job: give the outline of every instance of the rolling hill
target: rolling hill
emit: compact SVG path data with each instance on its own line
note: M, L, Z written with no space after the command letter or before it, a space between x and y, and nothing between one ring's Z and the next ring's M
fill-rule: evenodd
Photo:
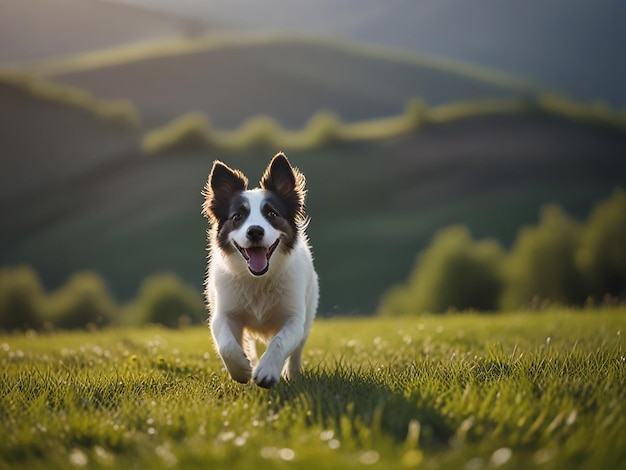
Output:
M624 117L600 106L587 106L578 122L561 115L539 112L530 98L543 89L526 78L583 99L603 99L615 106L625 106L622 52L624 7L621 2L572 3L549 2L534 11L508 0L494 7L485 0L408 2L392 0L383 6L374 0L324 1L299 6L278 0L244 8L239 1L206 3L132 0L148 9L97 0L5 0L0 7L0 64L91 92L82 107L66 105L81 91L56 90L56 100L43 99L0 80L0 265L30 263L39 271L48 289L56 288L77 269L99 270L120 300L132 298L142 278L156 271L172 270L200 289L204 274L206 221L200 216L201 190L215 157L244 170L254 183L276 149L259 150L209 147L205 152L176 146L150 157L141 152L142 139L151 131L193 111L207 114L214 129L230 131L257 115L270 116L286 129L301 129L316 112L328 109L359 136L402 111L410 98L419 97L441 117L443 104L482 99L515 100L531 103L515 112L484 113L453 120L432 120L417 132L382 139L327 140L324 148L281 149L305 172L309 185L310 234L322 287L321 313L372 313L386 288L404 279L419 252L439 228L458 223L468 224L476 238L493 237L508 245L521 225L534 223L541 205L554 201L581 219L616 186L626 187L626 134L623 127L599 124L607 116L622 121ZM145 128L119 127L88 110L109 104L117 99L125 111ZM304 37L300 34L331 34L335 40ZM371 43L405 50L383 49Z
M175 15L116 2L105 2L97 0L3 0L0 6L0 64L5 65L59 57L112 47L132 42L142 42L197 34L211 28L211 21L200 22Z
M262 114L270 116L287 128L301 128L314 112L330 109L346 122L398 114L410 98L420 96L429 106L469 99L518 97L537 90L529 84L514 78L471 67L460 67L440 61L393 53L342 42L318 40L296 36L269 35L234 37L206 37L184 42L162 43L151 48L122 49L84 59L68 60L45 64L32 70L58 82L84 89L103 99L128 99L136 106L148 127L160 126L186 112L197 111L206 113L216 128L234 128L252 116Z
M276 0L261 2L234 0L227 2L171 2L167 0L124 0L125 2L208 22L216 22L225 28L242 33L259 32L294 32L317 36L324 35L442 58L450 59L494 69L537 82L554 91L585 101L602 100L617 108L626 108L626 62L623 58L623 46L626 42L626 3L622 0L553 0L537 3L521 2L517 0L422 0L418 1L390 0L383 2L376 0L323 0L307 3Z
M0 138L2 157L2 170L0 174L0 207L12 206L14 200L25 195L34 195L50 186L70 180L107 162L113 161L136 146L137 132L117 126L107 124L84 110L32 96L22 89L3 82L0 76ZM3 230L0 237L6 236L7 232Z
M626 186L626 133L542 114L527 113L476 117L428 127L413 135L365 144L353 144L289 153L290 159L305 172L309 185L310 234L322 287L321 313L373 312L383 291L406 276L419 252L437 229L455 223L466 223L477 237L496 237L508 244L520 225L535 222L540 205L550 201L559 203L572 213L582 218L597 200L607 196L615 186ZM30 263L40 272L47 288L55 288L77 269L95 269L102 273L120 300L130 298L145 275L162 270L176 271L187 281L200 288L205 268L205 220L200 216L201 190L214 157L244 170L254 183L274 151L175 153L146 157L139 152L140 133L115 129L77 109L42 101L0 85L0 139L3 143L3 170L0 174L0 265Z

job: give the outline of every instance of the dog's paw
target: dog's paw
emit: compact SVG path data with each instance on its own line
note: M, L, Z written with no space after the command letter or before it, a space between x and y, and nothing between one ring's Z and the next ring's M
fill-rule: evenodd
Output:
M252 374L252 369L249 365L248 367L244 369L240 368L235 370L228 370L233 380L244 384L249 382L251 378Z
M246 383L250 381L252 374L252 367L249 361L243 353L243 351L235 350L230 350L228 351L220 351L220 354L223 360L225 366L233 380L242 383Z
M252 377L253 380L259 387L270 388L274 386L279 382L282 364L278 364L276 361L266 360L262 357L259 363L253 372Z
M291 381L296 380L301 377L301 371L298 367L297 369L293 368L285 368L282 373L282 376L286 379L284 380Z

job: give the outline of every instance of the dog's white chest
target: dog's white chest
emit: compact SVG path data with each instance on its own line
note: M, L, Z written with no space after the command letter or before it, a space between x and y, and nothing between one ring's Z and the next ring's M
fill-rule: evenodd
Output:
M279 307L279 300L282 294L279 290L277 286L270 286L250 286L241 290L241 294L239 298L241 302L239 306L241 310L248 312L259 322L263 323L267 316L272 316Z

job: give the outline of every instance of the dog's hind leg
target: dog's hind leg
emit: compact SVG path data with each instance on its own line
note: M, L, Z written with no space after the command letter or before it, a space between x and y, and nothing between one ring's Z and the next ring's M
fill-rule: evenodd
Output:
M295 379L301 375L301 359L305 341L302 341L296 348L293 352L289 357L286 362L282 372L282 376L287 380L291 380Z
M249 334L244 334L243 345L243 349L252 366L255 367L258 363L257 347L255 338Z

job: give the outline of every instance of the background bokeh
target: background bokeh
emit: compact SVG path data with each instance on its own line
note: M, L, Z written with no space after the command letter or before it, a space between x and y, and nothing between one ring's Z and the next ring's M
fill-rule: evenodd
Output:
M291 2L285 0L216 2L148 0L3 0L0 5L0 328L158 323L175 326L206 318L200 295L206 264L206 220L201 217L201 192L214 158L241 169L255 185L272 155L281 149L308 178L309 233L321 282L320 315L441 312L453 309L502 310L555 302L578 305L593 302L618 302L626 296L626 177L626 3L620 0L523 2L508 0L341 1Z

